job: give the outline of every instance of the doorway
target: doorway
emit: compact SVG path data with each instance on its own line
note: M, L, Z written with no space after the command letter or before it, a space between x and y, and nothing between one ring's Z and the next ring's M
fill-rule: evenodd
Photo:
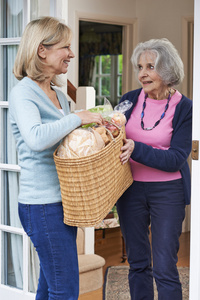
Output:
M123 60L122 48L123 26L119 25L86 21L80 21L79 24L79 86L94 86L96 93L96 105L103 105L105 96L110 101L113 107L118 104L122 94L122 82Z

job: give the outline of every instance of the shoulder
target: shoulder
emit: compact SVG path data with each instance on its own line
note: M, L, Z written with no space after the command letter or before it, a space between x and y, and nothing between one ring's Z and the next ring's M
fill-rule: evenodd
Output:
M123 95L120 101L121 102L125 100L131 100L129 101L134 102L138 97L141 92L142 89L140 87L139 89L133 90L128 92Z
M24 77L22 80L18 81L16 85L11 89L10 95L16 97L20 97L28 94L32 94L38 88L37 84L32 81L32 80L27 77Z
M189 113L189 112L192 113L192 100L183 95L182 96L182 97L179 103L177 104L175 114L181 114L183 115Z
M183 95L180 101L177 105L176 107L174 116L173 121L173 126L177 125L175 124L180 124L187 120L191 123L192 119L192 100Z
M188 107L189 108L193 107L192 106L192 100L183 95L182 94L181 102L180 100L179 105L183 107L184 106Z

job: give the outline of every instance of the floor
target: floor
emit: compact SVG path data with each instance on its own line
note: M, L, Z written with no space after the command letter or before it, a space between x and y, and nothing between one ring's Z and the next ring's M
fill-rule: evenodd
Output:
M127 261L122 262L122 240L120 228L114 228L112 229L106 229L105 231L99 230L95 231L95 253L105 258L106 262L103 271L104 275L108 266L121 265L128 265ZM178 255L179 260L177 265L184 267L189 267L190 243L190 233L186 232L181 234L180 241L180 249ZM102 288L95 291L89 293L83 294L79 296L79 300L102 300L103 290Z

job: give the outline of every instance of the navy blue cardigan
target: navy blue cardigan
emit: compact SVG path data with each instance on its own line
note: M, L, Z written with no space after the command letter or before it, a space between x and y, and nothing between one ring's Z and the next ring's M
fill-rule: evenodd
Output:
M143 164L147 166L168 172L175 172L179 170L181 173L183 181L185 199L185 203L188 204L190 203L191 191L191 182L189 166L188 167L187 159L191 151L192 143L192 101L183 95L182 96L181 101L177 105L175 111L174 117L172 122L173 130L170 146L171 147L167 150L156 149L139 141L135 141L135 147L130 157L135 161ZM126 113L127 122L138 100L138 97L142 89L138 89L129 92L123 95L120 101L128 100L132 102L133 106Z

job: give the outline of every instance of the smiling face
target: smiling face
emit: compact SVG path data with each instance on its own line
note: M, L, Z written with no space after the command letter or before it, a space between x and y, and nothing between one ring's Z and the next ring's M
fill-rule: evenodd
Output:
M64 45L61 42L51 46L47 46L41 45L40 46L38 50L38 54L45 64L45 72L49 77L53 77L55 75L64 74L67 72L69 63L72 57L73 58L74 58L74 54L71 49L70 44Z
M149 52L143 52L140 56L138 64L138 70L139 70L138 74L138 78L146 95L147 92L149 98L158 99L158 100L163 99L165 99L167 94L168 94L168 86L164 84L161 78L158 74L155 69L155 66L156 54L152 52L148 51Z

